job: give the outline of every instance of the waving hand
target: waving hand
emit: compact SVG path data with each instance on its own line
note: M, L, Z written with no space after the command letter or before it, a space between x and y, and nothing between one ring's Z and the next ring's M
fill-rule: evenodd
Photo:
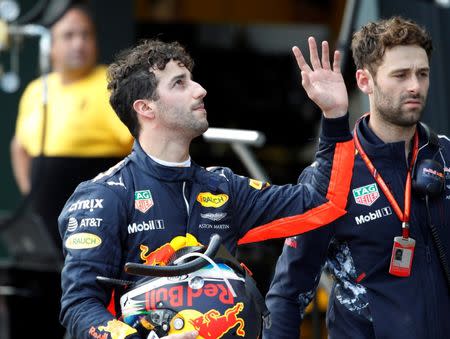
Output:
M334 51L333 66L330 65L329 52L329 47L326 41L322 41L322 56L320 60L319 57L316 42L314 38L310 37L308 41L310 53L311 68L305 60L302 53L298 47L294 46L292 49L298 65L301 71L302 80L302 84L309 98L315 102L321 109L326 118L336 118L345 115L348 109L348 96L347 91L340 69L340 55L339 51Z

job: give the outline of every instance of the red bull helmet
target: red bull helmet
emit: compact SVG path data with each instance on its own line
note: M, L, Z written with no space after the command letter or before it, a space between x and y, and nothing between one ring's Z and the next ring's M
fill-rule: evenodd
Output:
M257 338L261 335L262 317L267 318L268 313L264 301L253 280L242 267L229 258L223 258L215 257L219 248L223 255L224 248L220 244L220 239L219 235L213 235L209 246L205 253L199 252L197 246L191 253L184 248L173 263L167 266L153 266L131 263L126 264L125 269L128 273L149 276L129 286L120 298L121 318L124 322L136 329L142 338L158 338L163 336L195 330L199 332L198 338Z

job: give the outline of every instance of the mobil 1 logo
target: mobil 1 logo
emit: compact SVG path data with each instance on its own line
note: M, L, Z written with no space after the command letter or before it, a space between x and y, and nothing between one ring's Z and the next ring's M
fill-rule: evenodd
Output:
M388 216L392 214L392 210L391 207L387 206L382 208L381 208L369 213L363 214L360 215L355 217L356 224L359 225L376 220L377 219L382 218Z

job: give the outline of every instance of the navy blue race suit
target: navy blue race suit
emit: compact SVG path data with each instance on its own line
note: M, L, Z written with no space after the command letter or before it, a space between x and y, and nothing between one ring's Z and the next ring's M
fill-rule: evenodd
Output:
M426 218L426 206L423 198L413 192L411 210L410 237L416 240L411 277L398 277L388 274L394 236L401 236L401 222L360 156L356 153L346 215L326 226L303 235L287 240L277 264L275 275L266 299L272 318L272 327L264 332L264 338L298 338L300 324L306 307L313 297L325 264L335 279L327 311L327 324L329 337L334 339L345 338L393 338L397 339L448 338L450 331L450 296L445 278ZM368 116L359 123L357 133L364 150L391 190L403 212L405 183L408 166L405 157L404 142L384 143L368 128ZM441 240L448 254L450 249L450 140L446 137L439 137L439 147L430 147L424 128L419 126L420 148L417 161L433 158L443 164L446 177L445 193L430 201L431 219L438 229ZM305 170L301 179L304 183L312 180L313 173Z
M348 116L336 119L324 119L314 170L314 180L307 184L276 186L237 175L227 168L216 168L209 171L193 163L188 167L168 167L158 164L145 154L137 141L134 146L133 152L121 162L92 180L80 184L65 206L59 218L59 225L64 247L65 263L62 273L62 304L61 319L71 335L77 338L117 338L132 334L130 327L118 321L106 309L111 297L111 289L96 282L96 275L134 281L140 278L123 272L125 262L160 264L165 259L160 257L177 247L170 240L186 237L207 245L212 233L218 233L229 251L234 254L238 243L245 243L295 235L331 221L345 214L346 199L349 187L354 149L352 137L348 127Z

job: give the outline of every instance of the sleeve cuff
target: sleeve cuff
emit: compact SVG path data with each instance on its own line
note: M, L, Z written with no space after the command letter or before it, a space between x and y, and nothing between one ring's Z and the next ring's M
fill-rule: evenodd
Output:
M344 116L337 118L328 118L322 117L322 122L320 138L325 141L329 141L338 142L347 141L352 139L352 135L349 128L349 113L347 112Z

